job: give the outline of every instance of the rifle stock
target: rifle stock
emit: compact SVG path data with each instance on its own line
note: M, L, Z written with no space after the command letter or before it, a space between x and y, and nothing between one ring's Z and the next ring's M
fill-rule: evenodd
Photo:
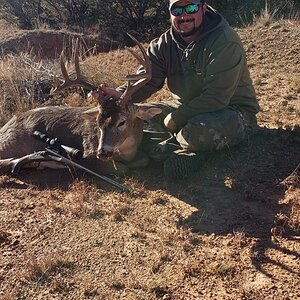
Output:
M40 151L24 156L20 158L16 158L5 161L5 170L10 171L14 174L18 174L25 165L31 162L36 162L55 161L73 167L80 169L99 178L104 181L118 188L123 191L127 192L131 191L129 187L121 184L105 176L99 174L78 163L77 163L69 158L82 158L82 152L78 149L66 146L61 144L59 140L55 138L50 138L46 135L38 131L34 131L33 135L40 140L45 143L45 151Z
M46 151L41 151L31 154L27 155L20 158L13 159L12 162L12 166L11 173L17 175L25 165L31 162L35 162L50 161L51 159L52 158L47 155Z

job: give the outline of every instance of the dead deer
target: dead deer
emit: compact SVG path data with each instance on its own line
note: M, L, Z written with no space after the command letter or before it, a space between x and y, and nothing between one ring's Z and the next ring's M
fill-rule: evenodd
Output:
M128 82L128 87L119 99L113 99L105 100L100 91L93 85L83 79L80 73L78 52L75 56L75 63L76 79L70 79L65 65L63 52L60 57L61 71L65 81L61 84L56 78L51 93L57 93L69 87L78 86L86 88L92 91L92 95L98 102L96 107L67 107L53 106L37 108L14 116L0 130L0 174L10 171L17 159L37 151L43 150L43 144L33 137L33 132L37 130L43 132L52 137L56 137L64 144L80 149L83 153L84 160L92 160L95 167L95 162L112 160L121 161L131 161L134 157L142 138L143 130L143 120L149 119L161 112L161 110L147 105L134 104L129 101L133 93L147 83L151 78L151 68L150 61L142 45L132 37L137 44L142 54L142 57L132 50L128 49L144 68L145 72L141 74L128 75L124 77Z

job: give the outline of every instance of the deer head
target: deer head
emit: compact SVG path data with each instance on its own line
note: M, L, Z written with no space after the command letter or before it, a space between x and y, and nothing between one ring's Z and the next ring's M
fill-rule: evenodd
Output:
M108 160L112 159L126 161L131 160L135 155L142 138L143 130L143 121L151 118L160 113L161 110L146 104L135 104L130 102L131 96L151 79L151 64L145 50L137 40L130 35L130 36L137 44L142 53L142 57L130 49L128 49L133 56L139 61L144 68L145 72L138 74L132 74L126 75L123 79L127 80L128 84L126 89L119 99L109 98L111 99L105 99L97 87L81 78L79 65L78 50L75 51L75 61L76 79L72 80L69 77L65 66L63 52L60 57L61 70L65 81L60 84L55 78L55 86L51 91L52 95L68 87L75 86L81 86L91 90L90 94L97 102L97 106L88 110L83 113L83 117L90 119L96 124L99 134L99 140L97 152L97 158L104 160Z

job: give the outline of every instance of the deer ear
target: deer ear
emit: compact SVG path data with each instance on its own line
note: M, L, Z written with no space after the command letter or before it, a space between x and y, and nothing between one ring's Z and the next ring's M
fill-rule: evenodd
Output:
M99 109L98 107L94 107L94 108L89 109L85 111L82 113L82 117L91 121L96 121L96 119L99 114Z
M148 120L152 118L156 115L160 114L162 111L162 109L154 107L148 106L137 106L136 114L136 118L137 117L143 120Z

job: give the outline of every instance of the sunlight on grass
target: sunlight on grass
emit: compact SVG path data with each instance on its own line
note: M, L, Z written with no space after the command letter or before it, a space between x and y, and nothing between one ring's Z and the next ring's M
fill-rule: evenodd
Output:
M276 14L277 14L279 9L270 10L270 6L268 2L269 1L265 1L265 8L261 11L259 15L253 15L253 25L258 27L261 26L265 26L269 25L273 22L274 22Z

